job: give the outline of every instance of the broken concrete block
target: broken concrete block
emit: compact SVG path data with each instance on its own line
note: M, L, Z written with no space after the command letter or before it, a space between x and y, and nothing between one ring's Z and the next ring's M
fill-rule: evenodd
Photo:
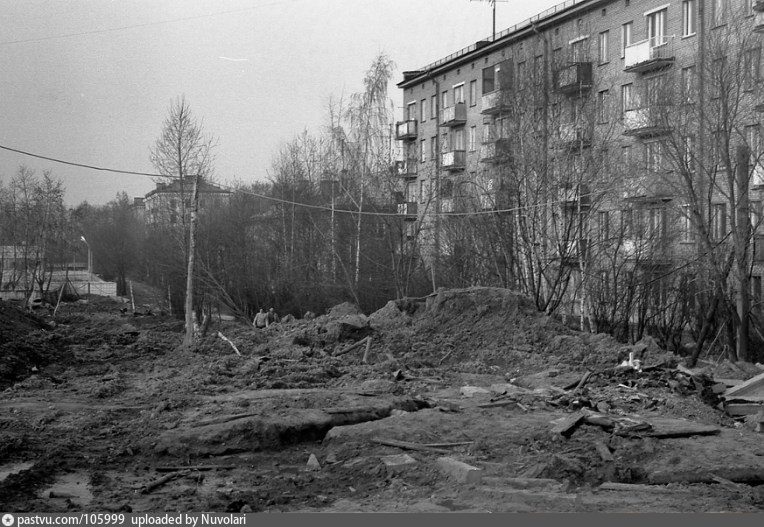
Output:
M396 455L392 455L382 456L381 459L385 466L388 472L397 473L408 468L417 463L415 459L407 454L398 454Z
M510 383L502 383L500 384L492 384L490 387L490 391L496 394L501 395L506 395L524 394L529 393L532 391Z
M472 386L462 386L460 389L460 394L464 397L472 398L476 395L491 395L491 390L482 387Z
M475 484L481 481L483 474L483 470L450 457L441 457L437 459L437 468L443 473L453 478L460 483L471 483Z
M307 470L316 471L321 470L321 466L317 458L314 454L311 453L308 461L306 465Z

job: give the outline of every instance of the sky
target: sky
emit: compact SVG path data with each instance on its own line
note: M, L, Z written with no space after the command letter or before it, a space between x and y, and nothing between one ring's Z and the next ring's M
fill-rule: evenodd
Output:
M402 71L417 69L492 34L491 3L466 0L54 0L0 0L0 145L68 161L123 170L154 173L149 156L173 100L182 94L208 134L216 139L215 178L222 183L263 181L278 149L304 130L317 134L325 124L329 99L361 91L363 75L380 51L395 62L394 84L402 79ZM100 206L124 191L131 197L144 195L156 182L149 177L107 173L66 166L0 150L0 181L5 185L23 164L40 174L47 169L64 182L69 207L85 201ZM497 32L560 2L553 0L496 2ZM400 91L391 83L390 95L398 106L402 104Z

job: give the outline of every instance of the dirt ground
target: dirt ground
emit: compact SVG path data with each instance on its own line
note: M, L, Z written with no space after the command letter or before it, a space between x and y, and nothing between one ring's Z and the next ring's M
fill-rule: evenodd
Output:
M629 348L603 335L580 334L535 311L528 300L502 289L475 288L437 293L425 299L392 302L368 318L346 303L315 319L287 321L260 331L243 322L214 320L207 335L191 348L181 348L183 323L141 303L135 315L126 303L99 297L62 305L56 314L28 315L0 301L0 502L10 511L352 511L467 512L541 511L640 512L760 511L764 505L764 443L749 423L732 420L719 408L709 365L695 376L676 370L677 357L662 352L650 341ZM642 358L643 371L615 367L632 351ZM742 377L739 369L721 377ZM587 370L593 374L577 387ZM749 365L748 377L759 370Z

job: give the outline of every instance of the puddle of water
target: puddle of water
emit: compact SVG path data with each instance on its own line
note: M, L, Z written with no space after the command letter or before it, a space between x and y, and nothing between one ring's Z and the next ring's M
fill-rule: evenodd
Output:
M93 500L93 496L88 486L88 475L79 473L72 473L60 476L53 485L43 490L40 495L45 498L58 499L70 499L73 503L81 505L87 505Z
M13 463L2 465L0 467L0 482L2 482L10 475L19 473L32 467L35 464L32 462L19 462L17 463Z

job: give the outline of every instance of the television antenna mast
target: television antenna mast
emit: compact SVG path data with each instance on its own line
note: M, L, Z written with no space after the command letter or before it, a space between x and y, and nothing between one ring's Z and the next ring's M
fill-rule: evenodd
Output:
M488 2L492 5L493 22L492 26L493 30L492 36L492 40L495 41L496 37L496 2L507 2L510 0L469 0L472 1Z

